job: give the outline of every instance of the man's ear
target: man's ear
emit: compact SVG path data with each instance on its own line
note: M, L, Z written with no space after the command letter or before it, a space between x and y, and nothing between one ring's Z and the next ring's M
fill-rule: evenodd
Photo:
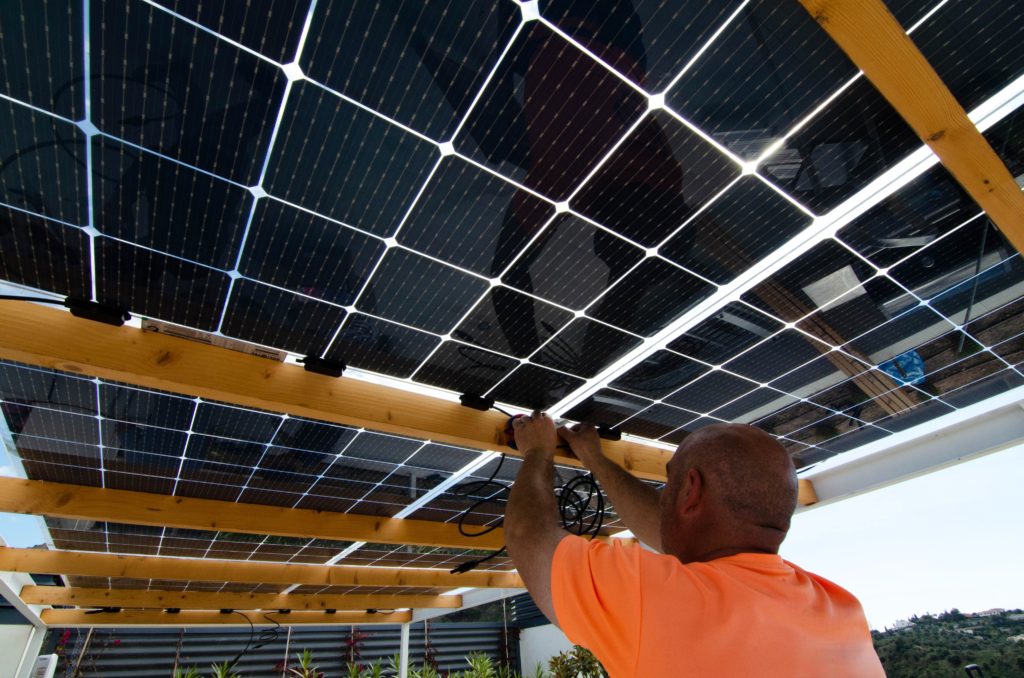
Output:
M703 479L702 475L698 469L692 467L687 470L677 500L677 508L680 514L688 514L693 512L700 507L703 497Z

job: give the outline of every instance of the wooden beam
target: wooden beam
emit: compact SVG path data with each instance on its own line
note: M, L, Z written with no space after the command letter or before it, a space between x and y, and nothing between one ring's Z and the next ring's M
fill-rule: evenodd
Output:
M798 506L807 506L812 505L818 502L818 498L815 489L811 480L807 479L798 479Z
M0 477L0 512L29 514L59 518L81 519L151 526L266 535L488 550L499 549L505 544L501 528L477 538L461 536L457 525L432 521L387 518L211 500L5 477Z
M881 0L799 0L803 6L933 151L950 172L985 212L1018 251L1024 252L1024 195L1005 165L967 116L963 108Z
M248 628L250 621L253 626L340 625L403 624L411 621L412 615L411 611L386 613L346 612L329 613L317 611L293 612L286 614L262 614L222 613L218 611L185 611L178 613L170 613L162 611L134 610L95 613L68 609L50 609L42 612L42 619L49 627L62 628L95 628L135 626L172 627L230 626Z
M0 571L123 578L292 585L452 588L462 587L485 588L523 588L522 579L515 573L477 570L461 574L451 574L445 570L421 568L398 568L289 564L211 559L134 556L87 552L0 548Z
M460 608L463 602L460 595L439 595L380 594L366 595L349 594L329 595L234 593L224 592L111 589L29 585L20 590L20 600L30 604L92 608L128 608L200 610L274 610L313 611L336 610L359 611L371 609L386 610L409 608Z
M137 385L342 424L472 448L518 454L506 446L504 431L508 419L499 413L474 411L460 404L353 379L336 379L304 371L300 366L276 362L209 345L129 327L117 327L80 319L66 312L17 301L0 301L0 358ZM664 481L671 452L627 441L603 441L606 455L638 477ZM557 462L579 466L578 460L559 452Z

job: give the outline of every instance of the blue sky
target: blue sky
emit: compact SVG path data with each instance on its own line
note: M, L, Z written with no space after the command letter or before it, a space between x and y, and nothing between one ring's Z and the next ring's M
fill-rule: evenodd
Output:
M45 539L41 527L42 519L35 516L28 516L17 514L0 513L0 534L9 546L16 547L31 547L43 543ZM13 471L8 454L0 443L0 476L11 476L16 475Z
M783 557L852 591L861 601L872 628L882 628L914 614L935 613L955 607L965 612L995 608L1024 608L1024 503L1021 499L1024 476L1024 447L1017 447L966 462L901 483L798 514L781 551Z

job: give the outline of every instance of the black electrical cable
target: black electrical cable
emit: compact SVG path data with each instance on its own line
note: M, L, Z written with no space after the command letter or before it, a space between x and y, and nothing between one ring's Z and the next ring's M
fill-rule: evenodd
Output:
M35 297L12 295L0 295L0 300L8 300L23 301L37 303L46 303L64 306L66 302L62 299L57 299L41 297Z
M235 609L231 611L243 617L250 626L250 636L244 649L235 656L228 665L228 670L233 669L240 659L252 649L257 650L268 644L274 642L279 638L281 626L279 622L272 618L266 613L262 614L263 618L275 625L274 627L261 631L257 639L255 627L248 615ZM254 638L258 642L253 645Z
M596 481L590 473L575 476L555 490L558 497L558 508L564 529L576 535L598 535L604 523L605 499ZM493 502L506 504L512 485L496 479L506 459L504 452L489 477L484 480L469 481L456 486L451 492L461 496L482 496L460 514L457 524L460 534L469 537L482 537L503 525L504 517L473 532L466 528L466 520L482 505ZM451 570L452 575L470 571L505 552L506 545L483 557L462 563ZM500 408L493 407L506 416L512 416ZM562 479L556 468L557 479ZM487 488L495 489L487 493Z
M562 519L563 528L576 535L592 534L596 536L603 526L605 511L605 499L596 481L591 474L575 476L559 488L559 513ZM587 513L592 502L596 505L588 517Z

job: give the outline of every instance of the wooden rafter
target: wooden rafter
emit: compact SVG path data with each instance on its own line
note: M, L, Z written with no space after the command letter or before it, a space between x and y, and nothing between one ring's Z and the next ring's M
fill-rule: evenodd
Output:
M985 212L1018 251L1024 252L1024 195L1005 165L971 121L960 104L881 0L799 0L803 6L933 151L943 164Z
M456 524L407 519L396 519L183 497L4 477L0 477L0 512L19 513L53 517L175 528L293 537L490 550L501 548L505 540L500 528L486 535L474 538L461 535Z
M84 588L53 586L26 586L21 589L19 597L28 604L90 608L127 608L202 610L269 610L318 611L331 610L364 611L369 609L388 610L411 608L459 608L462 604L462 596L450 595L375 594L371 595L343 594L338 595L272 594L218 592Z
M299 366L277 362L217 347L129 327L115 327L77 318L63 311L15 301L0 301L0 358L209 399L467 447L518 454L506 446L504 431L507 419L499 413L474 411L457 403L344 377L336 379L308 372ZM627 441L604 441L603 448L608 457L638 477L664 481L666 468L671 452ZM579 466L579 461L560 452L557 462Z
M178 613L144 610L126 610L118 612L101 612L97 613L68 609L50 609L42 611L41 618L49 627L70 628L80 627L92 628L139 626L191 627L214 626L234 626L249 627L250 621L253 626L338 625L401 624L411 622L412 616L411 611L386 613L344 612L331 613L318 611L291 612L287 614L257 613L244 615L238 612L200 611L185 611Z
M289 564L211 559L134 556L72 551L51 551L40 549L20 549L1 547L0 552L0 571L122 578L291 585L451 588L465 587L480 588L523 588L522 579L515 573L477 570L461 574L451 574L447 571L423 568L365 567L358 566Z

